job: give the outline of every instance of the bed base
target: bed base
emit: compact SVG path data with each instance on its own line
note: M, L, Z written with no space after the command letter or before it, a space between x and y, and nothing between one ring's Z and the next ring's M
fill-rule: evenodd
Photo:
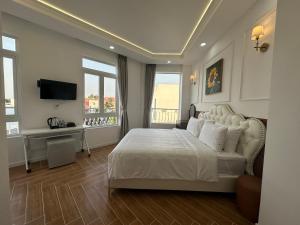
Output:
M192 191L213 192L234 193L235 191L236 183L238 176L226 175L222 176L219 176L219 180L216 182L194 181L176 180L147 179L108 179L108 187L109 197L113 189L134 189L157 190L165 190L188 191Z

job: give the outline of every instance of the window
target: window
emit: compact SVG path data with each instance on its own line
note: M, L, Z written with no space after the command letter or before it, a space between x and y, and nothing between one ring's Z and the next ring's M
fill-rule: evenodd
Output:
M6 36L2 36L2 43L3 55L2 59L3 65L4 84L5 106L5 113L6 127L7 135L17 135L19 132L19 125L18 118L17 101L16 70L16 50L17 52L16 43L16 39L11 37Z
M84 68L90 69L98 71L100 71L112 74L116 74L116 67L112 65L111 65L96 61L85 58L82 59L82 64Z
M116 111L116 79L105 77L104 78L104 112L107 113L115 113Z
M99 105L99 83L100 85L99 79L100 81L99 76L86 73L85 76L85 113L98 113L100 112Z
M6 50L15 52L16 50L16 40L13 38L5 36L2 36L2 47L5 51Z
M84 70L84 109L85 115L84 124L92 126L110 126L118 124L118 119L119 111L118 107L119 105L117 89L117 75L116 66L108 64L85 58L82 58L82 66Z
M181 78L181 74L177 73L156 73L155 78L154 91L153 96L151 116L151 123L155 123L174 124L179 119L180 111L180 96Z

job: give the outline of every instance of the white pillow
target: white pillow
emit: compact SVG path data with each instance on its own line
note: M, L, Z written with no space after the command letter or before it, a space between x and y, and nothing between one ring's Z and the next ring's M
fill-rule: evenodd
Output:
M224 146L227 132L227 128L226 127L211 123L212 122L205 122L202 129L200 134L199 139L201 141L216 151L222 151Z
M204 118L199 118L197 119L201 121L200 133L198 134L200 135L202 130L205 123L209 123L213 124L216 122L212 120L202 119Z
M224 151L227 152L232 153L236 152L237 146L242 130L243 129L239 128L229 127L227 131L226 140L224 146Z
M192 134L193 136L198 137L199 137L200 131L204 123L204 121L197 119L193 117L191 117L188 123L186 130Z

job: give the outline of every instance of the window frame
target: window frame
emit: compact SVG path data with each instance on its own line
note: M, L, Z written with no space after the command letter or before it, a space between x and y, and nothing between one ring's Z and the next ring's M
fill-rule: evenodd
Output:
M84 100L85 100L85 75L87 74L97 76L99 77L99 113L86 113L85 110L85 106L83 101L83 117L88 119L92 118L101 117L116 117L117 119L117 123L111 125L99 126L100 128L102 127L119 126L120 105L119 101L120 102L118 90L118 81L117 70L117 66L113 64L97 60L94 59L89 57L81 57L81 65L83 77L83 100ZM105 113L104 110L104 78L113 78L116 82L115 94L116 104L116 111L111 113ZM116 67L116 74L109 73L97 70L87 68L83 67L82 62L83 58L94 61L109 65Z
M1 36L1 49L2 53L1 57L3 70L3 83L4 81L4 66L3 62L4 58L8 58L13 60L13 66L14 94L14 105L15 114L13 115L6 115L6 106L5 109L5 114L4 119L5 117L5 123L10 122L18 122L18 126L19 132L16 134L7 134L7 137L12 137L19 136L20 134L20 125L18 97L18 83L17 79L18 75L18 70L17 66L18 58L18 48L19 50L18 44L18 40L15 36L4 33ZM3 36L11 38L15 40L16 50L17 51L6 50L8 49L3 49L2 38ZM3 86L4 88L4 83Z
M183 73L178 71L176 72L165 71L161 72L160 71L156 71L155 73L154 84L154 90L155 88L155 83L156 75L159 74L174 74L179 75L180 80L179 81L179 96L178 109L178 116L177 120L181 120L182 97L182 93L183 77ZM153 124L161 124L159 125L168 124L176 124L176 120L174 123L154 123L151 119L150 123ZM151 114L153 109L153 100L152 98L151 109ZM153 93L153 99L154 97L154 91ZM151 117L152 119L152 114Z

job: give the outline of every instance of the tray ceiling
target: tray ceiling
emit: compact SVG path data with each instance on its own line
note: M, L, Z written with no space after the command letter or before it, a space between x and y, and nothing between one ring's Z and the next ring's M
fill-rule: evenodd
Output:
M178 0L125 0L102 0L98 1L92 0L85 0L83 5L83 0L38 0L41 4L45 5L54 10L72 17L76 20L80 20L87 25L95 26L99 30L103 32L108 33L115 37L142 48L153 54L168 53L181 55L208 8L213 0L190 0L186 1Z
M255 0L249 0L245 1L235 0L83 0L2 0L2 12L10 14L55 31L114 52L128 56L141 62L163 64L169 61L173 64L189 64L197 59L201 58L206 52L233 24L238 23L238 19L245 14L248 9L257 1ZM206 47L202 48L199 45L203 42L207 42ZM114 51L109 48L111 45L115 46Z

